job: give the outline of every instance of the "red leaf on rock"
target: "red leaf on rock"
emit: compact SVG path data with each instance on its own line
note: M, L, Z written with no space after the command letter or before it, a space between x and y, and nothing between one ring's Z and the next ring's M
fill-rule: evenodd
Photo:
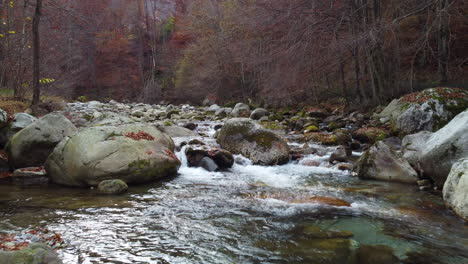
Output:
M138 141L142 139L151 141L155 139L154 137L146 132L142 131L140 131L136 133L134 132L130 132L123 135L126 137L131 138Z

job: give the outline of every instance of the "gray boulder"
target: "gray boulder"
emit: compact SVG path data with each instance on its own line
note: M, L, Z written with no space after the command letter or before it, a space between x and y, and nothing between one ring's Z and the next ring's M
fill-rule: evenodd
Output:
M3 147L11 138L15 134L22 129L26 127L31 124L37 120L38 119L26 113L17 113L16 115L15 113L13 120L5 127L0 130L0 146Z
M265 129L250 119L244 118L238 118L227 121L223 127L219 131L217 141L223 149L225 149L235 154L240 154L252 160L254 164L267 165L274 165L287 163L289 160L289 147L285 141L272 132Z
M62 262L55 251L46 244L39 243L35 243L28 246L28 247L22 250L14 251L0 251L0 262L3 264L61 264Z
M43 165L48 156L53 151L55 147L62 139L75 133L77 128L63 115L56 113L51 113L43 117L20 131L13 136L8 143L6 149L8 153L10 165L14 168L21 168L39 166Z
M246 105L248 104L241 103L237 103L233 109L231 114L235 117L249 117L250 115L250 106Z
M415 134L408 135L403 138L401 146L401 150L405 159L413 166L417 166L418 161L421 154L421 150L426 146L426 143L433 133L426 131L422 131Z
M453 165L448 177L444 185L443 190L443 196L444 200L449 207L453 209L456 213L466 221L468 221L468 158L460 160Z
M219 105L215 104L212 105L204 110L206 111L204 112L209 112L214 113L220 109L222 108Z
M386 181L406 183L416 183L418 179L418 176L416 172L405 159L401 157L401 155L390 148L389 146L382 142L377 142L367 151L360 157L354 169L360 179L372 179Z
M441 129L433 134L429 139L425 141L424 146L420 153L419 160L424 175L432 179L436 185L443 186L454 163L463 158L468 157L468 110L465 111L456 116L451 122Z
M86 128L60 142L45 163L46 170L51 180L56 183L71 186L97 186L101 181L111 179L119 179L127 183L142 183L156 180L176 174L181 163L174 154L174 143L170 137L151 125L143 123L110 126L92 127Z
M266 117L269 116L269 111L265 109L261 108L258 108L251 112L250 118L254 120L258 120L262 118L262 117Z
M440 87L427 89L418 93L409 94L397 100L392 101L380 114L375 116L379 118L389 118L392 123L402 132L408 134L412 134L421 131L436 131L441 128L451 120L454 116L463 111L468 107L468 91L455 88Z

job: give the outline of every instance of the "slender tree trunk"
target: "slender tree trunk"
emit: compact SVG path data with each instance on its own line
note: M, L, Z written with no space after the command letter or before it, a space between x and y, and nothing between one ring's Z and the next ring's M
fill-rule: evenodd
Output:
M449 16L448 12L449 0L438 0L438 14L439 19L438 30L438 65L439 81L441 85L447 84L448 78L448 68L449 46Z
M36 0L36 4L35 13L33 19L32 31L33 35L33 94L32 105L38 105L40 98L40 45L39 26L42 10L42 0Z

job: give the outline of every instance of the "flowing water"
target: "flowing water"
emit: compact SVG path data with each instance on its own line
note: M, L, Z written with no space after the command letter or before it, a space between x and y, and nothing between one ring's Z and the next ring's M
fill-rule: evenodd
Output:
M248 160L240 156L236 157L237 162L230 172L208 172L200 168L188 168L184 156L181 151L177 154L183 163L178 176L152 185L132 186L127 194L120 196L104 196L96 194L94 190L67 188L52 185L23 187L0 184L0 232L23 232L30 229L45 227L62 235L67 243L59 252L65 263L276 263L338 263L331 260L339 253L333 252L330 260L323 254L328 248L312 243L310 239L305 239L301 230L305 227L312 226L327 230L349 231L353 233L350 246L355 248L362 244L391 246L399 259L407 259L408 263L468 263L468 227L444 207L441 197L418 191L417 187L392 183L359 180L345 172L325 166L328 155L306 157L322 164L318 167L304 166L294 162L281 166L265 167L252 165ZM212 135L212 123L205 132ZM332 251L340 250L331 245Z

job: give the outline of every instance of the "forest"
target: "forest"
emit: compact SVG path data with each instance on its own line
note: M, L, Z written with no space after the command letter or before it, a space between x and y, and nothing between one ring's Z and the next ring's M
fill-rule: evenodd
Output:
M406 93L429 87L448 85L466 88L467 64L468 26L466 22L468 2L459 0L422 0L399 1L357 0L348 1L336 0L317 1L313 0L272 1L264 0L134 0L73 1L69 0L1 0L0 5L0 86L9 90L18 98L27 99L34 89L72 99L82 96L91 99L113 99L154 103L162 101L201 103L206 97L222 104L237 101L251 101L264 106L275 107L318 102L324 99L339 98L355 106L375 106Z
M318 264L468 264L468 0L0 0L0 264Z

